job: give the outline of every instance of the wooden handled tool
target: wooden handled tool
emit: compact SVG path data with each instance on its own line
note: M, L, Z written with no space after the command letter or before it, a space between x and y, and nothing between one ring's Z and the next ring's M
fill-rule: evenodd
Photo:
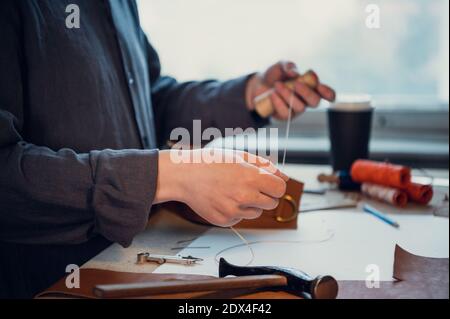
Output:
M271 287L282 287L287 285L287 281L285 277L277 275L262 275L260 276L250 276L230 278L222 278L205 280L187 281L148 282L128 284L104 285L99 285L94 288L94 293L97 297L104 298L125 298L147 296L166 294L183 293L211 291L247 288L253 289Z
M105 285L97 285L94 289L94 295L101 298L126 298L147 296L163 294L182 293L224 290L246 288L246 289L267 288L274 288L281 289L316 299L332 299L336 297L338 292L338 286L336 280L330 276L320 276L313 279L304 273L295 269L276 267L241 267L232 265L221 258L219 265L219 274L220 278L216 279L201 280L192 282L186 281L150 282L127 284ZM223 278L231 275L237 276L233 278Z
M266 92L258 96L254 99L255 109L261 117L266 118L270 116L274 112L274 108L270 97L274 90L275 89L271 89ZM309 71L304 74L296 78L296 79L285 82L286 85L289 89L294 90L294 86L296 82L299 82L305 84L311 88L316 89L319 84L318 77L314 71Z

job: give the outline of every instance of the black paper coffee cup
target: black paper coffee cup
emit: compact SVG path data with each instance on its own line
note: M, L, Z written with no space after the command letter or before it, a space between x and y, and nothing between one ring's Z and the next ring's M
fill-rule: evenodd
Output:
M338 97L337 101L329 105L328 112L328 117L329 135L331 147L331 164L334 171L350 170L351 166L356 159L367 159L369 156L369 145L371 133L373 109L370 96L350 96Z

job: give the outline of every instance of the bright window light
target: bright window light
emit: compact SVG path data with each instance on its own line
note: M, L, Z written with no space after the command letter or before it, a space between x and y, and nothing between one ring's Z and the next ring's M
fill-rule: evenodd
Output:
M333 86L340 92L361 92L375 95L426 96L448 104L449 96L449 0L282 0L139 0L141 23L151 42L159 52L163 67L163 72L182 80L213 78L226 79L263 69L279 59L290 59L296 62L302 71L313 67L325 82ZM368 28L366 22L369 13L365 11L370 4L376 4L380 10L380 28Z

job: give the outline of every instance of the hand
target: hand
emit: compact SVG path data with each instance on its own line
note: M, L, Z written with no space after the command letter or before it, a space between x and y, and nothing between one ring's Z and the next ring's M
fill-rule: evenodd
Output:
M157 189L154 204L170 201L177 201L185 203L201 217L213 225L224 227L228 227L236 224L243 219L254 219L259 217L264 210L270 210L278 207L279 199L285 194L288 177L279 171L272 163L265 159L245 152L217 149L203 149L190 151L161 151L159 156L158 179ZM188 160L182 163L173 159L181 157ZM211 158L217 159L213 162L207 159ZM194 158L201 159L194 162Z
M246 101L248 109L253 111L255 107L253 101L255 97L273 88L276 89L271 96L272 103L275 109L273 117L280 120L287 120L289 116L289 105L292 101L293 116L303 113L307 107L317 107L320 103L321 99L325 99L331 102L335 100L336 94L332 88L319 82L318 89L314 90L302 83L295 82L295 95L292 97L292 92L283 82L297 77L300 75L294 62L281 61L268 68L265 72L256 74L248 81L246 93Z

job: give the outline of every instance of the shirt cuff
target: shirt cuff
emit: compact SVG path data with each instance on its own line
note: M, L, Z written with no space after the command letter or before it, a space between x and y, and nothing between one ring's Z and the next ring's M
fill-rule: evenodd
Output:
M134 236L145 229L156 191L158 166L158 150L105 150L90 152L90 159L93 175L93 185L91 200L91 207L95 215L95 223L94 232L100 234L111 241L116 242L125 247L131 245Z

